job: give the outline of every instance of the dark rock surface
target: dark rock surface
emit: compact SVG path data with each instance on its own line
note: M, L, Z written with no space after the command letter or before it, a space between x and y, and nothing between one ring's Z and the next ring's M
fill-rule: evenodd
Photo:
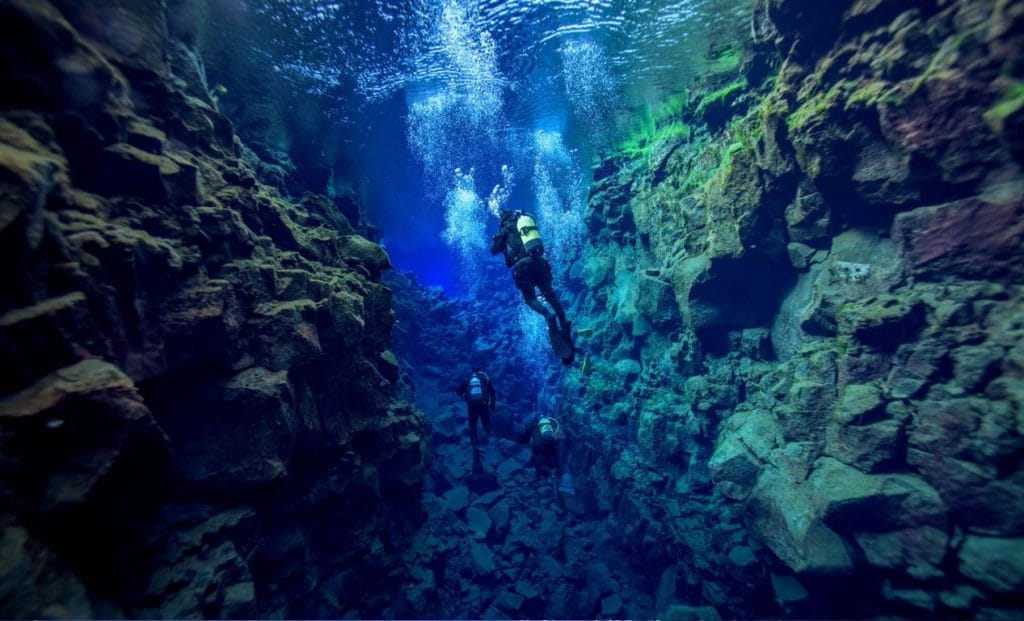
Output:
M1020 542L1024 484L1021 406L1024 281L1024 170L1008 129L1023 78L1024 12L1017 2L904 2L772 0L755 13L755 46L776 45L778 76L755 91L756 102L685 140L655 145L646 161L615 160L596 171L589 207L590 244L578 269L584 287L571 312L587 334L588 364L567 373L560 386L560 414L592 442L587 483L618 525L618 542L647 574L689 576L658 590L658 614L687 616L692 606L710 605L726 616L963 617L1014 618L1023 607L1020 566L1005 557Z
M0 469L0 615L7 617L305 617L385 614L391 595L386 582L421 516L421 494L429 456L424 418L398 395L397 367L389 348L392 323L391 292L379 279L389 263L384 250L358 234L330 200L312 195L290 202L268 185L208 93L180 2L35 2L12 0L0 3L0 25L8 52L0 57L4 86L0 91L0 251L5 271L0 293L0 451L4 455Z

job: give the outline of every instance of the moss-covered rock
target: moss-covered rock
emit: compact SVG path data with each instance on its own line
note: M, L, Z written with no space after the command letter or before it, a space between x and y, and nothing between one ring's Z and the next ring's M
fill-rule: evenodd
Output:
M753 34L778 46L777 72L755 90L721 78L699 86L679 114L699 119L690 138L603 166L592 201L591 292L583 293L576 308L595 328L595 341L644 367L629 391L606 388L582 397L619 401L644 448L612 462L615 489L634 493L644 459L669 472L680 463L666 448L700 455L703 437L714 447L706 462L716 493L739 510L755 556L813 576L814 585L829 584L827 575L856 572L883 587L860 590L832 614L813 588L773 588L790 614L819 616L899 610L934 616L949 610L1005 614L1014 606L988 578L967 577L949 564L959 544L950 523L976 536L1012 539L1019 534L1019 511L1021 474L1012 456L1019 450L1019 332L1004 314L1020 306L1020 153L1007 137L1017 121L1021 12L1006 2L952 2L931 6L872 0L821 5L801 0L773 0L755 7ZM681 322L670 327L637 321L637 283L647 269L672 287ZM736 540L712 543L678 534L679 554L713 555L715 549L735 549ZM741 342L744 331L771 328L772 353L755 353ZM615 517L639 528L654 529L633 497ZM657 396L666 389L680 392L682 409ZM970 562L977 577L990 560L983 552ZM691 477L673 474L677 490L690 490ZM628 255L629 271L610 258ZM597 427L623 418L595 417ZM725 578L706 578L722 589ZM711 430L696 433L694 420ZM613 228L601 229L606 212ZM696 562L694 572L713 572Z
M926 320L926 306L922 301L893 295L887 295L866 300L861 303L849 303L843 306L838 313L839 329L842 333L850 334L863 343L884 349L894 349L900 343L911 339L919 333Z
M5 498L2 556L27 553L0 599L19 616L258 616L341 609L307 587L281 588L297 571L343 588L333 538L346 539L345 553L373 572L388 565L384 545L406 545L428 459L422 414L397 399L399 376L395 360L387 355L392 324L390 292L378 279L390 265L382 248L359 236L328 199L288 200L261 182L252 162L238 158L230 122L214 108L197 68L193 40L177 40L180 3L15 2L0 8L5 29L18 33L19 52L0 61L7 81L0 123L0 245L9 275L0 286L0 358L5 362L0 405L3 451L13 467L0 476L0 494Z
M698 103L694 111L695 116L712 129L717 129L723 126L735 113L733 107L748 86L745 76L734 81L702 97Z

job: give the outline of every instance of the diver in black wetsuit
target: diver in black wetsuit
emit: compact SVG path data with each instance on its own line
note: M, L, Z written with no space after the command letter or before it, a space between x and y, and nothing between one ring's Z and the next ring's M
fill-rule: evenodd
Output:
M537 478L544 478L554 475L559 479L563 476L563 442L565 435L556 419L546 416L542 416L530 422L517 438L519 444L531 444L531 454L530 463L535 467L535 474Z
M543 255L544 249L535 220L532 216L521 211L502 210L500 230L493 236L490 251L493 256L503 252L506 266L511 268L515 285L522 294L527 305L545 318L551 331L557 333L569 348L569 354L561 356L564 364L568 365L572 363L574 355L570 323L552 286L552 275L550 265ZM536 290L540 291L550 308L537 298Z
M490 435L490 413L496 405L496 392L489 378L480 368L476 368L473 374L457 388L457 394L465 399L467 404L468 426L471 443L474 448L478 445L477 434L477 423L479 419L482 423L485 433Z

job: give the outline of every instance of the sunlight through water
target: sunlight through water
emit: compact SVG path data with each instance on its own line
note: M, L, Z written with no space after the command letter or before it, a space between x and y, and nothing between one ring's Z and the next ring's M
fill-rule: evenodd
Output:
M686 90L695 76L706 73L723 41L741 41L749 24L750 3L743 0L413 0L405 3L383 0L249 0L244 11L251 40L260 43L248 55L317 100L316 105L336 121L339 152L365 152L366 156L351 164L361 176L369 213L394 250L396 267L414 270L456 263L459 283L474 282L481 269L471 262L493 260L486 254L487 231L496 228L497 202L536 213L556 273L568 269L581 244L590 167L595 157L622 142L632 129L631 121ZM397 181L408 197L400 214L389 192ZM501 187L502 196L490 201L486 188ZM478 202L466 200L468 182ZM400 126L405 144L393 144Z

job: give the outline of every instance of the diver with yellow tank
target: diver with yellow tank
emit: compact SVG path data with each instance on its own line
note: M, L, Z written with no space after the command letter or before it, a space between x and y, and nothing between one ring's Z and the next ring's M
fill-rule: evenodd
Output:
M515 285L522 294L527 305L544 317L547 323L553 349L565 365L572 364L575 354L570 325L563 308L552 286L552 274L550 265L543 255L544 248L535 219L529 214L519 211L502 210L499 232L493 236L490 251L493 255L504 253L505 265L511 268ZM538 299L536 290L540 291L548 306Z

